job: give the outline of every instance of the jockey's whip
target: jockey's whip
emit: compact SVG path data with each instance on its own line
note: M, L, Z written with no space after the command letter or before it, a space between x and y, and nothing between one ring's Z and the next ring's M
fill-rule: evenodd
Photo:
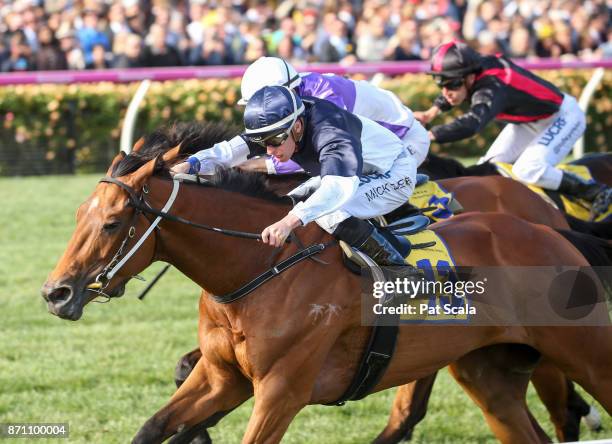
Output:
M166 264L164 267L155 277L142 291L139 295L138 298L139 300L143 300L144 298L152 288L159 280L168 270L171 266L170 264Z

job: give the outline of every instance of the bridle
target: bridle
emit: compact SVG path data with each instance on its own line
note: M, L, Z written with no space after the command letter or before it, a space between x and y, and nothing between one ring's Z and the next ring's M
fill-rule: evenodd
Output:
M99 183L108 183L116 185L126 191L129 197L128 205L136 209L127 233L119 248L111 260L96 277L95 282L87 286L87 290L95 292L109 299L114 296L103 293L114 276L137 251L149 236L158 226L162 220L168 220L229 236L255 240L261 240L261 234L220 228L204 224L196 223L169 213L178 193L181 181L173 179L173 186L170 196L161 210L154 209L146 201L144 196L149 192L146 183L138 194L131 186L115 178L107 176L100 179ZM220 296L212 296L216 301L222 303L232 302L246 295L270 279L303 260L321 252L335 242L314 244L308 247L303 247L296 236L292 235L286 242L295 242L301 249L294 255L282 261L254 279L233 292ZM156 217L150 224L146 231L127 253L123 252L129 240L134 238L136 230L135 225L137 219L140 214L150 214ZM133 276L141 279L139 276Z
M136 230L135 225L138 216L146 212L150 209L143 196L148 193L148 188L144 185L139 196L131 186L112 177L106 176L99 181L117 185L127 192L129 197L128 204L135 209L128 231L119 248L111 260L96 277L95 282L86 288L89 290L96 291L102 295L110 298L110 296L103 293L114 276L123 266L136 252L160 222L163 217L159 216L151 223L149 227L137 242L132 247L128 252L124 254L124 250L129 240L134 238ZM171 194L161 212L164 213L170 210L177 196L179 187L179 183L175 181Z

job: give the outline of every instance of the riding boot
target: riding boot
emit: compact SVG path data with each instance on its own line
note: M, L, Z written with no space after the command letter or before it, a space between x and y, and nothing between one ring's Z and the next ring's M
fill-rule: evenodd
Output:
M597 219L600 215L605 214L612 203L612 187L607 187L602 191L598 193L592 204L590 217L592 221Z
M385 236L380 231L367 221L361 220L351 216L350 218L342 222L336 229L333 234L336 238L344 241L371 257L376 263L383 266L400 265L406 265L404 258L410 253L410 243L406 238L395 236L389 233Z
M599 194L607 188L605 185L595 182L587 182L575 175L564 171L562 177L562 179L558 191L580 199L583 199L589 202L593 202Z

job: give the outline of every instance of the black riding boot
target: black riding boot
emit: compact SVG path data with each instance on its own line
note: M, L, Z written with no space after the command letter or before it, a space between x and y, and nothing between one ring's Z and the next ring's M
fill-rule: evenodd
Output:
M400 265L406 265L404 259L410 251L410 244L406 238L390 235L394 240L390 240L371 224L366 221L358 219L354 217L350 218L342 222L336 229L333 234L336 238L344 241L368 255L378 264L383 266Z
M577 176L567 172L563 172L562 180L558 191L587 201L592 202L590 219L594 220L600 215L606 212L608 208L612 203L612 188L600 183L596 182L587 183Z
M558 189L559 192L591 202L592 202L597 198L598 194L605 190L607 187L601 183L595 182L587 182L575 175L567 172L563 172L561 183Z

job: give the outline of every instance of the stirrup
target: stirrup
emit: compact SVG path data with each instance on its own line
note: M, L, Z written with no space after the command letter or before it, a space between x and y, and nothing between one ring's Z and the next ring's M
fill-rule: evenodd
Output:
M419 232L427 228L430 223L430 219L428 217L421 215L414 215L416 216L411 216L400 219L388 225L387 227L391 233L397 236L405 236Z

